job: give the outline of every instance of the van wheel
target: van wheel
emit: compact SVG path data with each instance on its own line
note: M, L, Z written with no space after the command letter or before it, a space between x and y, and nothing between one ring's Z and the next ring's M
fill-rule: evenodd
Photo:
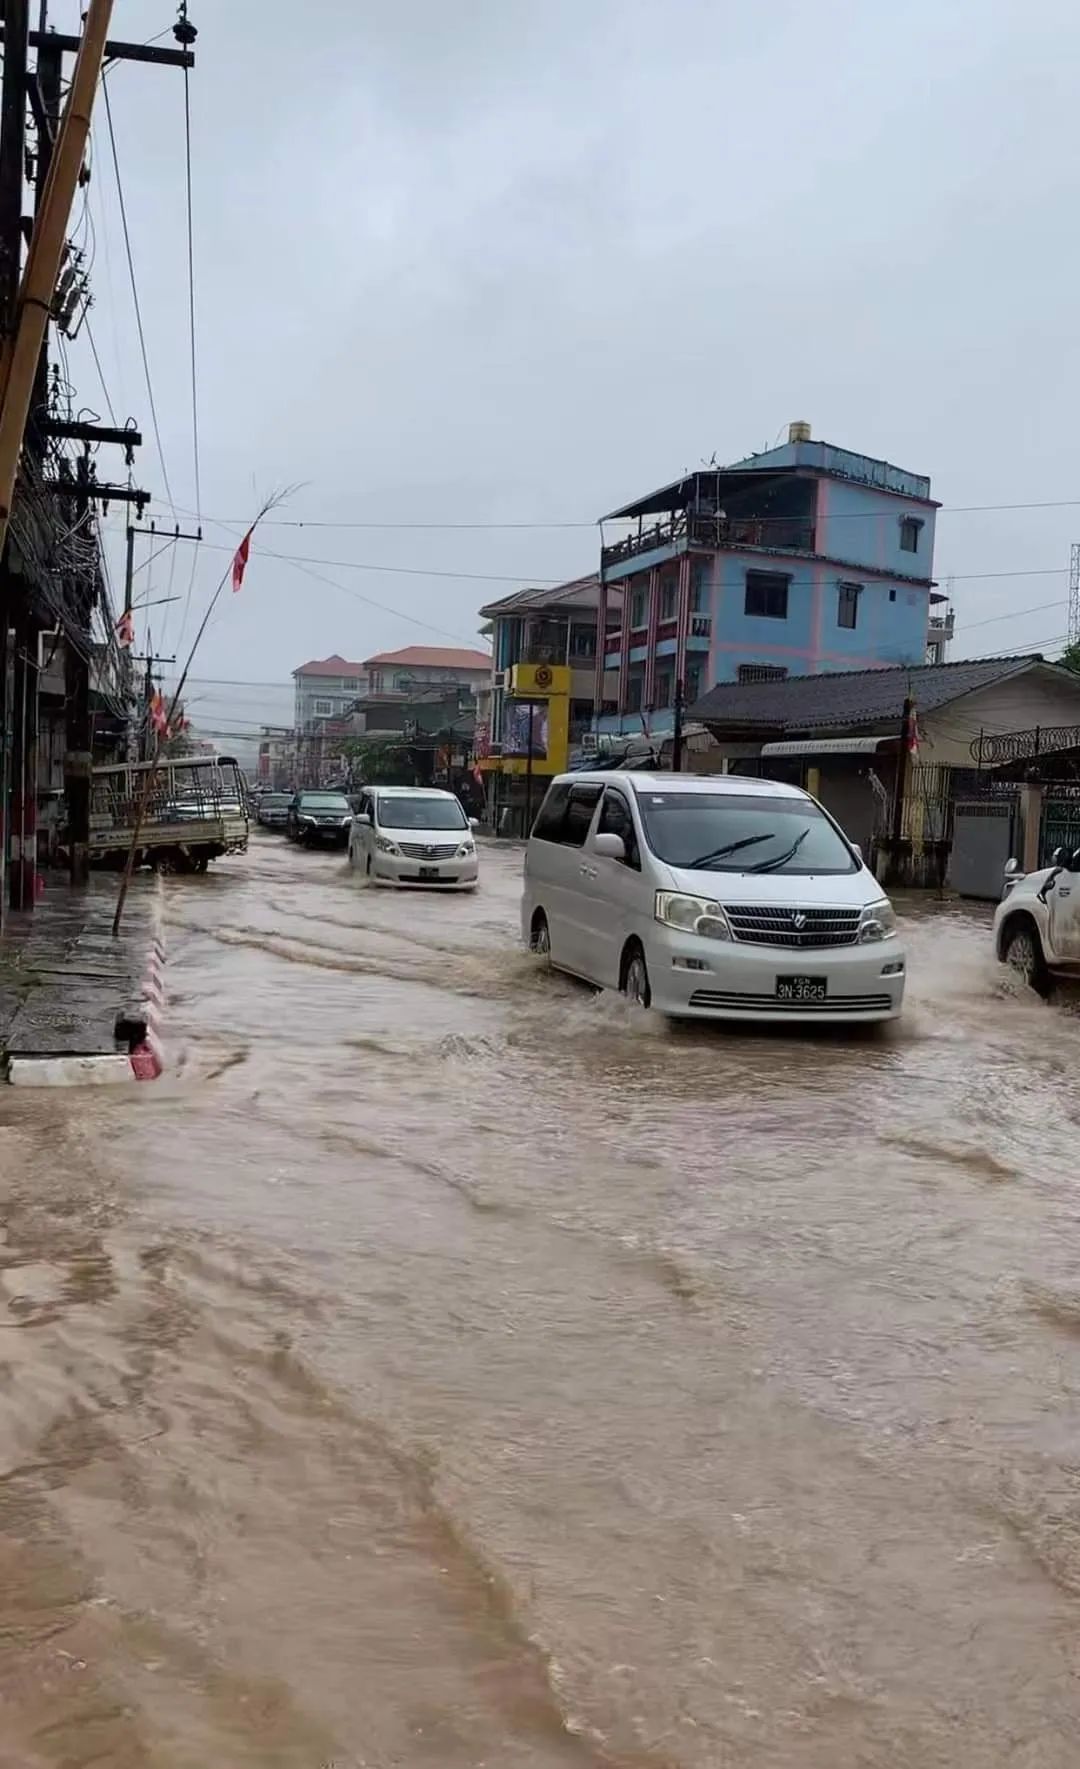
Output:
M549 927L546 917L542 912L538 912L533 919L530 937L530 949L534 954L546 958L550 956L551 944Z
M640 946L635 943L627 948L623 961L621 988L622 992L631 1003L647 1010L651 1004L651 989L645 956Z
M1034 925L1026 916L1011 923L1006 933L1002 954L1003 959L1035 993L1045 998L1050 993L1050 981L1038 932Z

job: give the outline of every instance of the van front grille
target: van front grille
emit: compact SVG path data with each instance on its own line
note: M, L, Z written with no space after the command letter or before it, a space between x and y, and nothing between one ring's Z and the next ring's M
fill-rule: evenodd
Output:
M838 947L858 943L860 913L858 909L821 908L792 908L754 905L729 907L725 910L734 938L739 942L780 947L788 950Z

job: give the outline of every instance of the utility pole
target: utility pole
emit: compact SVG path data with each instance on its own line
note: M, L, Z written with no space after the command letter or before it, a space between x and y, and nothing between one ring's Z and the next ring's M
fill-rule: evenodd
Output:
M5 0L5 43L0 120L0 331L4 350L13 337L22 257L22 214L25 160L29 13L28 0ZM0 930L4 925L7 897L7 856L9 840L9 808L12 772L12 731L15 709L15 686L11 631L16 619L17 589L5 550L0 555Z
M140 752L138 759L144 761L153 759L154 744L150 722L150 707L154 697L155 681L160 685L162 678L154 675L155 665L175 665L176 655L166 656L154 653L151 647L147 654L134 656L131 661L145 664L142 701L143 715L139 727L138 745Z
M904 805L906 786L908 757L910 748L913 710L913 700L908 696L904 698L899 737L900 744L895 776L891 831L891 863L894 868L898 865L899 850L902 839Z
M682 771L683 737L684 685L682 678L678 677L675 682L674 687L673 739L672 758L672 771L677 773Z
M523 835L526 840L530 834L532 819L534 719L535 703L531 698L528 703L528 725L526 767L526 792Z

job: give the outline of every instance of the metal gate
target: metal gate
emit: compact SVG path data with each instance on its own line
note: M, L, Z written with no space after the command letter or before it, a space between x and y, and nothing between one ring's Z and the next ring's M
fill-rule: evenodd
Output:
M1005 863L1016 851L1018 836L1017 806L1014 798L1001 799L962 800L955 803L952 845L947 882L951 888L966 897L995 901L1001 898Z
M1059 792L1048 796L1044 799L1040 837L1040 863L1048 866L1053 851L1060 847L1070 854L1080 847L1080 796L1061 796Z

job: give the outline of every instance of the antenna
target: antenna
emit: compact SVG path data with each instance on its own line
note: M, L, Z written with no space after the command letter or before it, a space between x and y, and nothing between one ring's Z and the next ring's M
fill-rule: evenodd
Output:
M1070 646L1080 640L1080 542L1073 542L1071 547L1067 633Z

